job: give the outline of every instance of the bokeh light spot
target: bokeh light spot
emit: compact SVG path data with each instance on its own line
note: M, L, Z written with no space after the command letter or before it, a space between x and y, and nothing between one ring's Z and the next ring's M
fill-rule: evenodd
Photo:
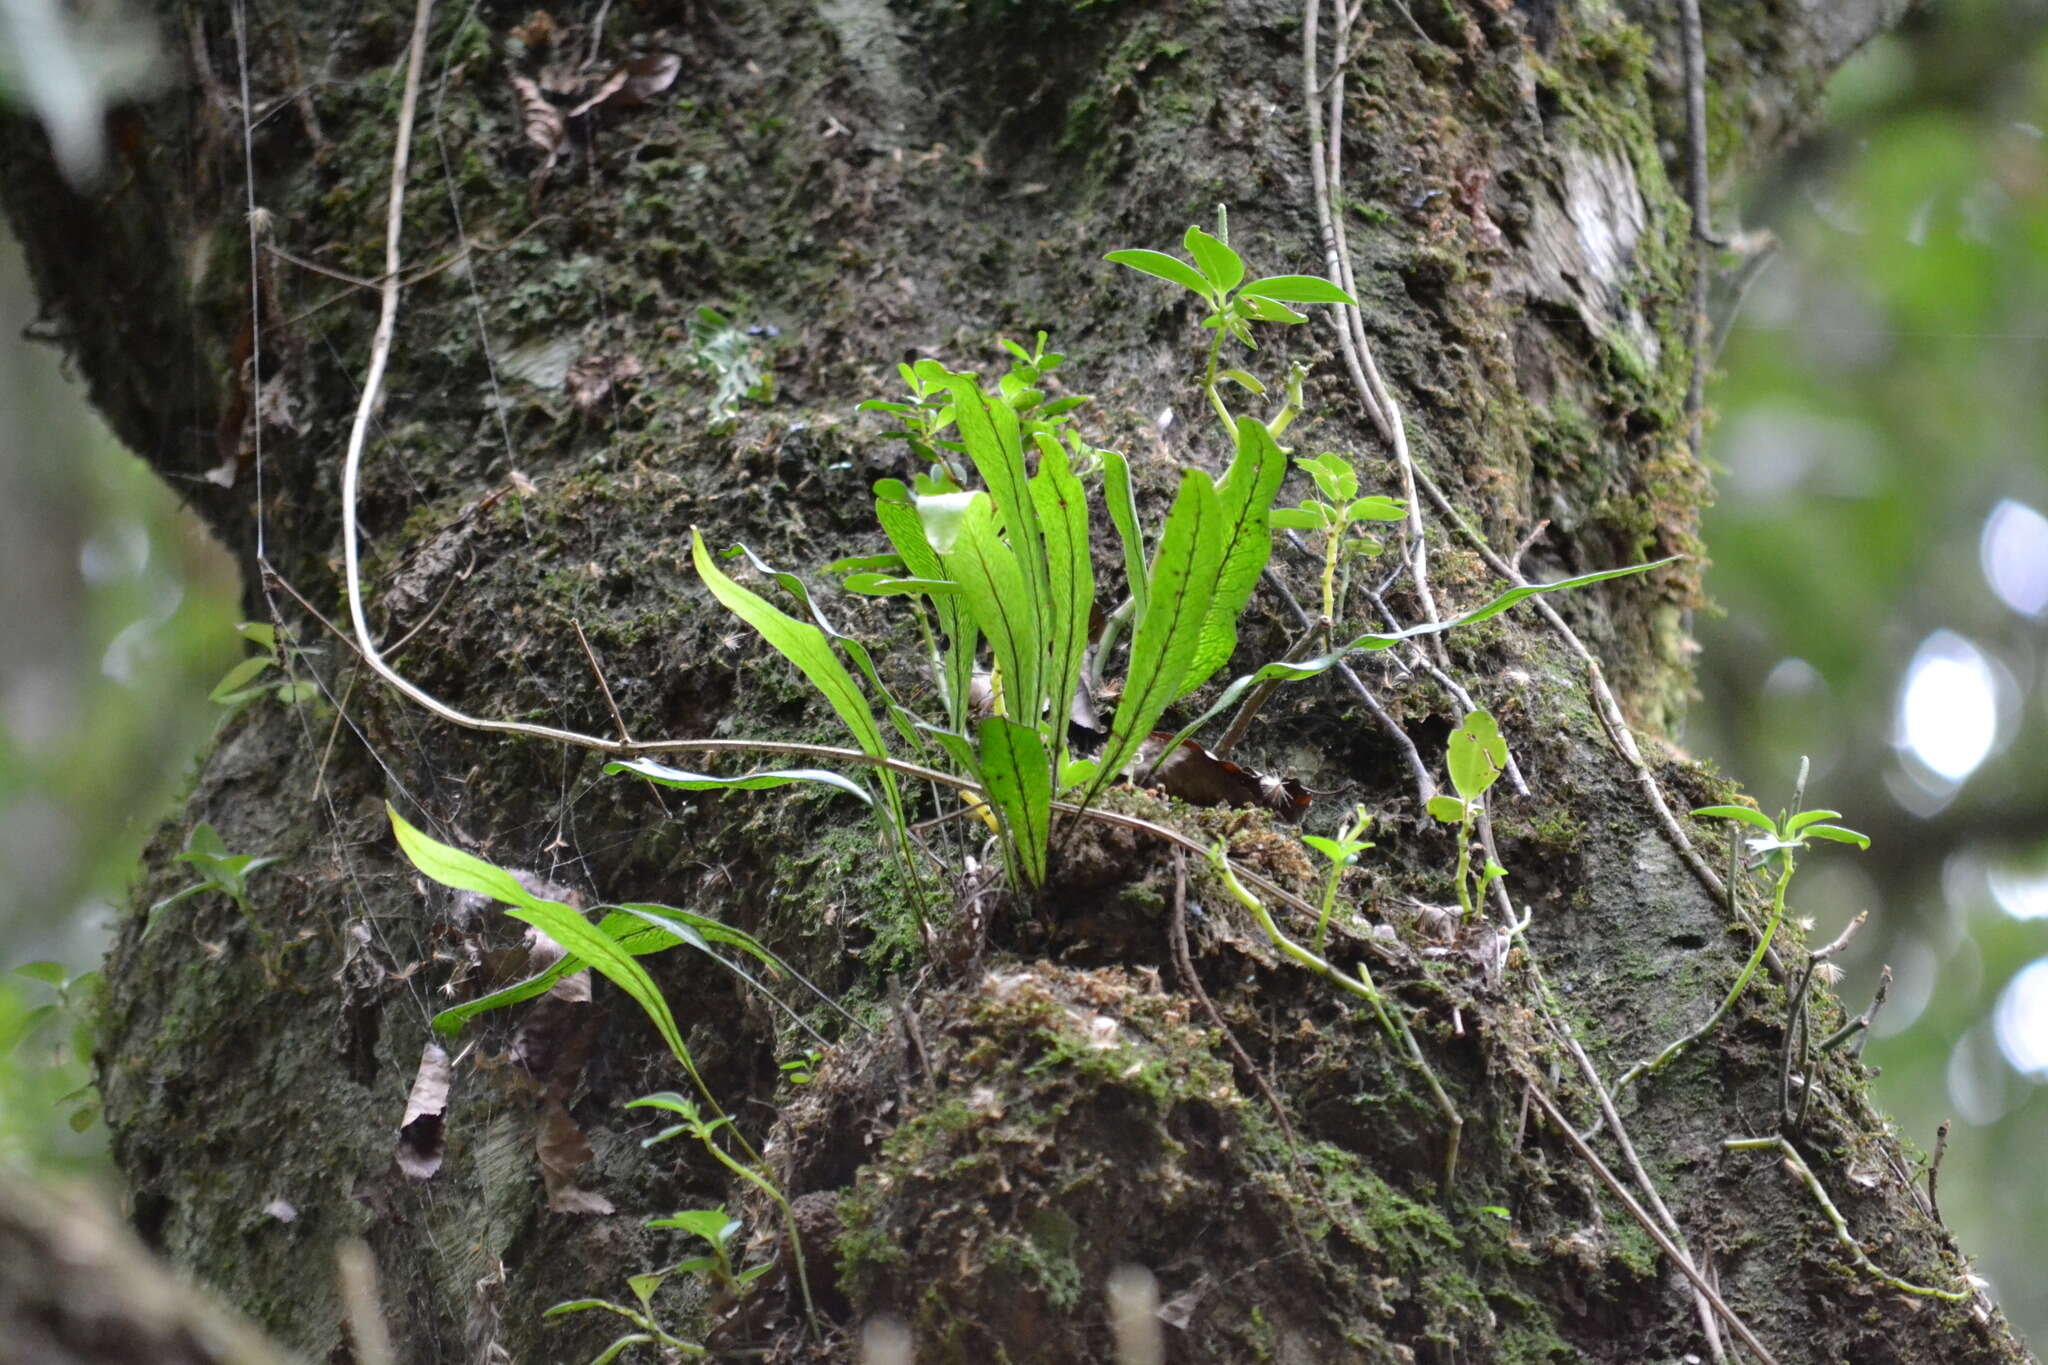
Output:
M2004 912L2015 919L2026 920L2048 918L2048 873L2022 871L1994 865L1985 874L1986 884L1993 898Z
M1986 580L1998 597L2015 612L2038 618L2048 607L2048 518L2032 507L2009 498L1997 504L1985 521L1980 540L1980 560Z
M2008 982L1994 1009L1993 1025L1999 1048L2013 1069L2036 1081L2048 1079L2048 958L2039 958L2027 965Z
M1950 783L1961 783L1989 756L1998 732L1998 682L1989 661L1975 645L1951 631L1941 630L1926 638L1909 666L1900 701L1898 743L1932 773Z
M1993 1031L1980 1024L1968 1031L1952 1048L1946 1070L1946 1086L1955 1115L1971 1126L1984 1126L1996 1122L2008 1112L2013 1101L2011 1093L2011 1072L2001 1056L2002 1048L1993 1040Z

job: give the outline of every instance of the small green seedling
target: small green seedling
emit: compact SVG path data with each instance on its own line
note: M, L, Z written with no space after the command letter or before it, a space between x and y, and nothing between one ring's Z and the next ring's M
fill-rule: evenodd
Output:
M403 854L421 873L444 886L485 896L504 905L508 916L534 926L564 950L564 957L546 971L486 996L441 1012L432 1022L437 1032L453 1035L471 1016L539 995L563 975L588 968L607 978L638 1004L714 1113L725 1119L701 1077L664 997L638 958L682 943L694 947L753 985L759 985L733 961L720 955L711 945L739 949L771 971L785 970L783 962L750 936L708 917L657 904L627 903L609 907L597 925L572 905L534 895L512 872L431 838L410 824L387 804L387 814Z
M1335 839L1312 835L1303 836L1303 842L1323 855L1329 863L1324 885L1314 944L1314 952L1320 956L1325 950L1328 925L1343 872L1356 861L1359 854L1376 846L1361 838L1373 819L1361 804L1355 808L1353 821Z
M1837 811L1819 809L1781 812L1775 820L1756 808L1736 805L1715 805L1692 810L1695 817L1731 820L1760 831L1746 842L1752 856L1751 865L1772 877L1771 909L1756 945L1721 1004L1702 1025L1668 1045L1651 1060L1634 1064L1615 1083L1616 1092L1640 1077L1661 1070L1694 1041L1711 1031L1736 1003L1768 951L1785 916L1787 891L1796 867L1795 855L1815 839L1850 844L1864 850L1870 846L1868 836L1831 822L1841 818ZM1729 892L1732 910L1736 889L1731 881ZM1798 787L1804 791L1804 763Z
M691 1358L706 1357L711 1353L701 1344L675 1337L659 1323L652 1307L653 1294L667 1277L665 1271L628 1277L628 1283L640 1305L636 1308L600 1298L585 1298L558 1303L541 1314L544 1319L560 1318L588 1311L608 1312L624 1318L638 1329L614 1340L589 1361L587 1365L607 1365L638 1344L664 1347L675 1354Z
M1217 386L1225 378L1257 395L1264 396L1266 387L1241 369L1218 369L1225 337L1234 338L1249 349L1258 349L1251 331L1251 323L1301 324L1308 319L1289 304L1356 304L1350 294L1324 278L1304 275L1272 276L1245 282L1246 268L1240 255L1228 245L1227 213L1218 206L1218 234L1212 235L1195 226L1189 226L1182 242L1194 265L1166 253L1144 249L1111 251L1106 259L1190 290L1208 306L1201 326L1214 332L1203 382L1204 393L1227 433L1237 425ZM1276 438L1300 411L1300 373L1291 373L1280 409L1264 424Z
M738 1271L730 1253L742 1224L721 1206L715 1209L682 1211L668 1217L649 1219L643 1225L652 1230L681 1230L706 1241L709 1252L683 1260L666 1269L629 1276L627 1282L638 1307L592 1297L558 1304L542 1315L549 1318L596 1310L609 1312L629 1320L639 1330L612 1342L590 1365L603 1365L633 1345L659 1345L692 1357L709 1354L702 1345L677 1338L660 1325L653 1300L660 1288L677 1274L697 1277L719 1299L738 1299L754 1281L773 1268L773 1261Z
M884 435L905 441L919 462L931 466L931 477L962 489L968 482L967 472L956 457L964 452L959 438L945 438L956 418L950 387L944 381L947 373L942 366L898 363L897 370L906 390L906 399L869 399L857 405L857 411L886 413L900 421L900 428ZM1099 453L1086 446L1069 427L1074 411L1090 400L1084 394L1049 398L1045 381L1066 359L1062 353L1046 351L1047 333L1040 330L1030 350L1005 337L999 343L1012 359L1009 369L998 381L996 395L1019 417L1023 438L1034 441L1038 434L1059 435L1072 447L1076 476L1085 477L1099 468Z
M1483 709L1468 713L1459 729L1451 735L1447 752L1447 764L1456 796L1440 793L1428 802L1429 813L1442 822L1458 824L1458 856L1455 877L1462 917L1468 922L1474 918L1488 884L1507 873L1500 864L1488 860L1476 874L1472 869L1473 828L1484 809L1480 799L1506 769L1508 754L1507 745L1491 715Z
M238 707L267 694L275 697L281 704L290 705L312 701L318 694L318 686L310 680L257 680L281 663L272 626L261 622L242 622L236 628L237 632L258 651L239 662L219 680L209 694L209 701L228 708Z
M665 1218L649 1219L645 1225L651 1229L674 1229L688 1232L704 1240L709 1246L708 1252L682 1261L658 1274L664 1279L677 1273L697 1276L718 1295L736 1297L756 1280L773 1268L773 1261L738 1270L730 1253L742 1224L721 1206L717 1209L684 1211Z
M799 1285L808 1318L815 1323L816 1315L793 1211L780 1188L760 1172L732 1157L716 1140L720 1130L731 1126L731 1120L722 1114L714 1119L704 1119L695 1102L675 1092L660 1092L628 1102L627 1108L653 1108L675 1114L681 1121L642 1141L642 1147L651 1147L683 1135L696 1140L715 1159L735 1175L765 1193L781 1210L795 1263ZM747 1272L746 1280L761 1272Z
M1351 528L1362 522L1399 522L1407 516L1405 500L1382 495L1358 496L1358 479L1351 463L1335 453L1326 452L1310 458L1296 458L1295 465L1310 474L1322 496L1307 498L1294 508L1275 508L1268 519L1272 530L1298 530L1321 536L1323 553L1321 630L1328 633L1339 616L1352 565L1360 557L1376 557L1383 549L1380 540ZM1338 569L1344 569L1340 586Z
M817 1050L807 1050L798 1057L779 1063L779 1069L784 1078L793 1086L801 1087L810 1084L814 1079L822 1056Z
M1866 851L1871 844L1867 835L1832 822L1840 818L1840 812L1822 809L1781 812L1776 821L1756 808L1734 805L1700 807L1690 812L1696 817L1726 819L1757 829L1760 834L1745 841L1751 853L1751 866L1772 876L1771 910L1756 947L1716 1018L1733 1004L1764 957L1786 913L1786 893L1796 867L1795 855L1815 839L1849 844Z
M1243 884L1228 860L1225 841L1219 839L1209 850L1210 865L1228 893L1249 912L1274 947L1289 960L1341 990L1365 1001L1391 1039L1401 1044L1427 1086L1448 1127L1443 1188L1446 1195L1454 1186L1463 1120L1423 1054L1402 1008L1389 1008L1363 959L1356 964L1356 976L1343 971L1319 954L1296 943L1280 929L1267 908Z
M145 937L154 932L161 912L188 898L208 892L218 892L232 901L244 916L254 922L247 880L256 872L281 860L281 855L234 854L229 852L220 836L209 823L201 822L189 833L184 851L174 860L188 864L200 875L200 880L156 902L147 913Z

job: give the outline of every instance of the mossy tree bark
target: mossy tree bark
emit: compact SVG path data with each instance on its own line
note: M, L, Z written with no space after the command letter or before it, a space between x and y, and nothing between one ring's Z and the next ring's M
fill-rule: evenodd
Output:
M284 856L254 880L251 912L209 896L124 931L111 960L102 1070L108 1117L144 1237L313 1359L346 1359L332 1264L338 1238L369 1240L403 1360L587 1359L611 1323L541 1324L540 1310L691 1254L644 1217L728 1203L782 1271L735 1312L681 1276L661 1296L682 1334L780 1359L853 1357L851 1325L885 1311L909 1322L922 1359L1105 1360L1102 1283L1116 1265L1145 1265L1174 1304L1173 1360L1672 1360L1709 1353L1693 1289L1530 1101L1545 1086L1583 1129L1595 1116L1568 1034L1606 1079L1707 1016L1755 942L1683 862L1603 728L1571 652L1531 614L1450 637L1447 672L1502 719L1529 789L1498 796L1498 847L1532 927L1514 947L1412 907L1450 900L1451 839L1421 811L1398 744L1348 691L1319 681L1281 692L1240 753L1322 791L1312 823L1363 801L1379 845L1346 883L1347 902L1395 935L1368 954L1465 1120L1458 1176L1443 1189L1445 1120L1369 1014L1277 957L1200 868L1187 912L1196 970L1288 1117L1295 1147L1172 961L1173 861L1151 840L1094 834L1066 848L1042 903L943 886L948 960L931 961L909 918L910 888L852 802L780 792L661 797L581 751L450 728L381 686L302 601L342 622L337 471L377 308L384 209L409 33L401 14L279 1L162 7L179 88L112 119L117 171L89 196L65 188L27 125L6 123L4 195L66 343L118 433L189 497L249 567L251 615L274 615L329 705L248 704L227 723L136 896L146 906L190 876L170 859L201 820L236 850ZM1100 261L1113 246L1166 246L1228 202L1234 243L1265 273L1324 269L1308 165L1301 7L1287 0L895 3L874 0L638 0L559 14L551 42L520 5L444 5L432 22L405 240L404 302L361 495L371 622L411 680L459 709L607 734L837 740L791 670L710 601L687 563L688 527L802 572L877 546L867 488L904 456L849 413L910 355L990 365L996 338L1051 331L1098 442L1130 452L1155 524L1179 466L1221 467L1193 380L1201 345L1183 302ZM1683 711L1704 479L1686 441L1692 271L1679 30L1660 5L1427 3L1365 5L1350 35L1340 197L1370 340L1421 463L1488 540L1542 578L1683 552L1686 562L1561 602L1651 749ZM1777 1164L1721 1143L1775 1128L1786 987L1760 978L1712 1037L1619 1100L1642 1167L1723 1295L1780 1361L2019 1361L2025 1354L1982 1303L1907 1295L1853 1266L1815 1200ZM609 990L484 1017L463 1037L441 1132L393 1153L431 1016L516 954L518 924L421 883L393 847L384 801L436 834L584 900L670 902L747 928L863 1021L850 1026L784 979L774 988L830 1040L820 1047L724 969L682 950L651 959L711 1089L798 1206L821 1321L806 1329L772 1208L700 1150L640 1145L659 1125L624 1101L684 1083L637 1009ZM1708 4L1709 150L1722 177L1771 152L1808 118L1821 82L1896 7ZM1850 1061L1826 1061L1797 1147L1872 1259L1907 1281L1953 1289L1963 1270ZM1315 366L1296 451L1352 451L1379 492L1400 482L1319 318L1259 357ZM673 87L572 121L545 176L509 72L533 77L558 111L627 55L679 56ZM1360 670L1397 725L1437 762L1461 707L1431 674L1377 656ZM1303 886L1307 861L1259 819L1120 797ZM775 391L713 422L719 367L690 325L705 304L733 317ZM1440 612L1477 605L1501 585L1434 510L1426 534ZM914 690L917 652L895 615L832 603ZM1715 779L1657 750L1654 775L1679 809L1727 797ZM1234 672L1288 647L1283 609L1256 598ZM561 1104L593 1154L573 1172ZM808 1086L777 1066L819 1050ZM1412 577L1386 607L1419 618Z

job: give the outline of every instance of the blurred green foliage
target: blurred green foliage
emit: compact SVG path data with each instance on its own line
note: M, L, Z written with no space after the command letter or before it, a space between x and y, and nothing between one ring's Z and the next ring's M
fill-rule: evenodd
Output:
M1939 1186L1941 1211L2024 1333L2048 1338L2048 1279L2039 1275L2035 1232L2048 1218L2048 1187L2036 1175L2048 1125L2048 970L2009 994L2008 985L2048 950L2048 710L2041 681L2048 654L2048 476L2048 51L2036 6L1960 2L1928 9L1840 73L1825 130L1800 155L1746 195L1747 226L1767 225L1783 246L1742 298L1711 394L1719 503L1704 525L1718 616L1699 620L1704 704L1694 712L1687 745L1757 790L1777 790L1810 753L1814 784L1875 840L1870 853L1803 878L1792 899L1824 942L1861 909L1872 912L1838 988L1852 1011L1866 1004L1886 963L1896 978L1864 1058L1882 1069L1878 1093L1910 1143L1931 1152L1939 1123L1954 1119Z
M206 701L207 690L237 659L234 571L167 488L92 417L53 349L22 337L36 311L12 241L0 237L0 451L0 627L0 833L0 1158L89 1167L103 1159L104 1128L70 1122L89 1102L75 1093L87 1083L92 987L73 978L97 966L145 841L172 806L179 782L222 710Z

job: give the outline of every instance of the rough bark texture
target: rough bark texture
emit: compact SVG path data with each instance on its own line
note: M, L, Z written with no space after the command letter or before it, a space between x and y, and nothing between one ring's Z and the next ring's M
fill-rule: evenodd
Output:
M432 1012L475 986L520 926L423 885L395 852L383 802L450 841L599 901L666 901L746 927L868 1023L808 1011L832 1039L807 1087L777 1069L812 1044L728 973L682 951L651 958L705 1079L798 1207L824 1324L806 1336L785 1274L733 1315L680 1276L661 1295L681 1333L784 1359L853 1357L851 1326L886 1310L911 1324L922 1360L1104 1360L1111 1352L1100 1287L1113 1266L1142 1263L1188 1311L1169 1333L1173 1360L1670 1361L1707 1352L1688 1286L1525 1100L1525 1063L1593 1118L1577 1072L1541 1025L1536 975L1607 1077L1705 1018L1753 943L1687 872L1599 727L1578 668L1532 616L1513 615L1451 638L1453 669L1501 718L1533 791L1498 803L1502 857L1535 923L1497 978L1443 942L1413 904L1448 900L1452 840L1417 808L1394 744L1346 692L1318 682L1281 692L1243 752L1378 820L1346 895L1401 940L1379 969L1467 1120L1457 1183L1441 1190L1444 1122L1369 1016L1278 959L1198 868L1189 922L1207 991L1291 1112L1307 1187L1265 1102L1172 968L1167 850L1135 836L1093 834L1066 852L1041 907L992 898L978 955L927 964L900 874L853 802L779 792L659 799L588 754L449 729L383 689L281 589L268 594L339 713L251 704L229 721L135 898L145 906L183 882L182 830L209 820L233 850L287 855L257 879L253 914L201 897L147 938L134 920L112 956L102 1061L107 1113L143 1237L312 1359L348 1359L331 1273L338 1238L372 1245L404 1361L587 1359L616 1321L542 1325L539 1310L692 1254L644 1217L728 1203L746 1218L750 1261L774 1255L775 1210L695 1148L639 1145L660 1126L625 1100L684 1084L640 1013L613 991L483 1017L465 1034L432 1176L402 1172L393 1148ZM405 243L411 277L362 496L372 620L414 681L461 709L610 733L615 724L575 633L580 623L633 735L837 739L799 679L709 599L687 563L688 526L801 572L877 545L867 488L904 458L849 413L913 353L990 366L996 337L1051 331L1098 440L1131 453L1154 525L1181 462L1221 467L1191 376L1201 344L1181 303L1100 261L1113 246L1166 246L1227 201L1235 243L1266 273L1322 269L1306 165L1299 6L1279 0L639 1L562 14L555 64L619 57L664 49L683 61L670 91L582 123L544 184L507 72L545 66L512 37L524 8L446 5L434 20ZM1705 481L1684 446L1690 268L1677 33L1660 5L1424 3L1367 7L1354 36L1342 195L1369 331L1422 461L1500 548L1549 519L1526 564L1539 577L1689 551ZM164 6L186 81L173 98L116 116L117 178L91 197L64 189L28 126L0 124L5 196L63 336L117 431L180 488L254 570L259 547L283 580L339 620L337 463L374 322L375 295L272 255L252 274L232 9ZM1785 990L1760 979L1713 1038L1621 1101L1643 1163L1729 1300L1783 1361L2013 1361L2025 1354L1985 1307L1898 1294L1850 1266L1813 1200L1770 1159L1721 1150L1775 1114ZM334 271L374 278L408 29L398 12L275 1L248 16L254 194L276 246ZM1801 126L1825 77L1894 7L1732 3L1706 6L1715 171L1751 164ZM1827 1064L1800 1147L1872 1257L1900 1277L1953 1287L1962 1262L1904 1186L1896 1145L1850 1062ZM1561 603L1648 736L1683 709L1698 560ZM1352 450L1380 492L1397 480L1317 322L1261 354L1316 365L1297 451ZM706 303L755 328L777 392L719 429L687 322ZM1306 887L1310 864L1258 819L1119 796ZM534 1145L562 1100L594 1153L573 1179L619 1212L555 1212ZM1438 756L1459 709L1428 677L1374 664L1367 675L1425 755ZM1481 561L1432 517L1434 581L1448 613L1496 591ZM917 657L899 614L834 602L909 687ZM585 412L561 372L589 355L632 357L640 371ZM1239 669L1287 647L1281 612L1262 596L1244 620ZM1727 798L1721 781L1676 759L1653 759L1677 807Z

